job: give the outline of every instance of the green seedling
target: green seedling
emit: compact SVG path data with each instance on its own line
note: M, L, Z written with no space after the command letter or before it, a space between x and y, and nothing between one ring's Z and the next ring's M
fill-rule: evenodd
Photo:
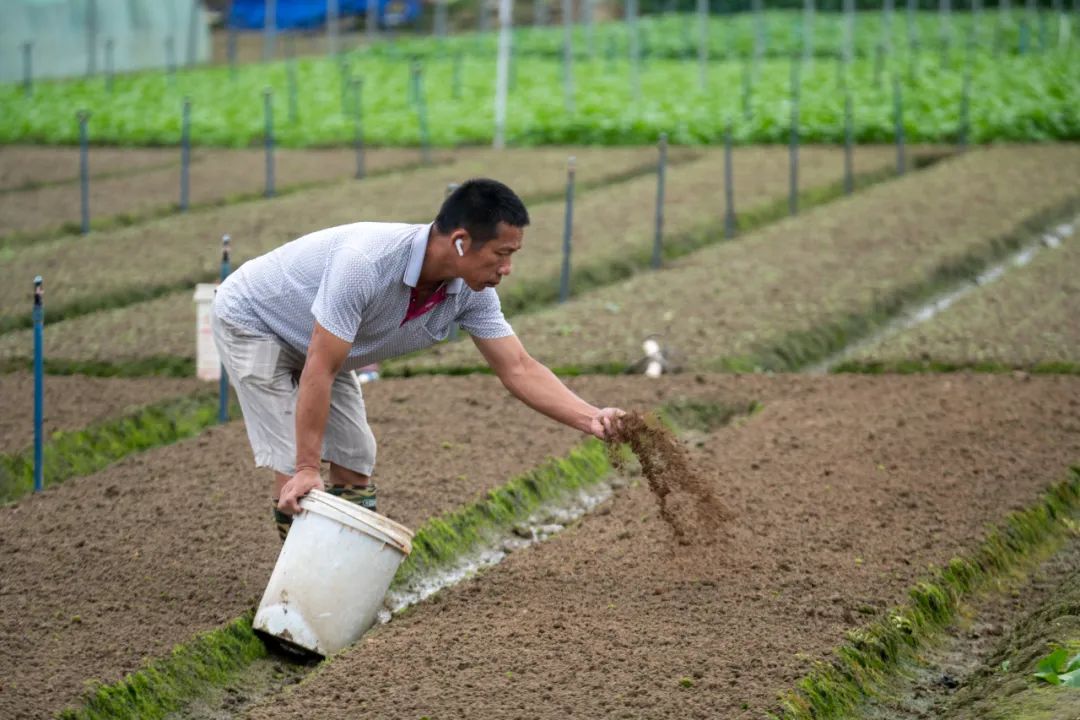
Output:
M1062 685L1067 687L1080 688L1080 653L1070 657L1068 651L1064 648L1058 648L1038 662L1034 675L1037 679L1052 685Z
M689 677L682 677L679 681L680 686L684 688L691 688L694 684L693 680Z

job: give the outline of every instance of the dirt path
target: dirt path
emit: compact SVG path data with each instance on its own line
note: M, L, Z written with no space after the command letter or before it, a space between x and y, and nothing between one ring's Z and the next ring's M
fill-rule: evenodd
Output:
M670 530L658 517L653 496L642 486L619 493L610 505L547 544L513 555L502 565L377 630L284 698L251 713L252 718L439 717L499 718L634 717L667 718L758 718L775 706L776 697L844 638L844 632L905 597L905 591L926 569L975 544L990 524L1030 501L1080 455L1075 418L1080 407L1080 382L1070 378L1019 379L1008 376L755 378L746 384L761 383L766 408L750 421L701 438L693 452L737 517L726 524L713 546L674 547ZM715 387L718 394L733 391L727 378Z
M174 161L169 167L149 167L140 171L91 180L89 201L92 221L126 216L139 217L167 211L179 204L180 172L179 150L171 149L168 158ZM241 195L257 195L265 189L265 155L262 149L202 149L194 150L190 169L189 202L194 206L217 203ZM22 191L0 194L0 237L14 233L35 233L61 229L65 225L79 224L81 215L80 187L77 182ZM351 149L314 149L310 150L280 150L275 153L275 181L278 192L293 186L322 182L327 183L352 177L356 169L356 155ZM420 152L412 149L377 149L366 152L365 165L368 174L420 164ZM90 167L97 168L99 151L108 163L115 150L91 148L89 156ZM73 148L72 171L78 173L78 150ZM443 151L437 157L449 157L452 153Z
M0 717L41 717L77 700L85 680L95 677L110 683L200 631L220 626L253 606L261 594L280 545L269 518L268 475L254 469L242 424L234 422L187 441L134 456L92 476L74 479L0 511L0 667L9 668L0 682ZM573 447L581 435L537 416L509 397L492 376L385 381L365 387L369 417L379 442L380 510L414 529L432 515L465 504L483 492ZM688 377L653 385L634 378L600 386L586 395L597 402L655 404L658 392L669 398L675 390L698 395L715 390Z
M136 378L94 378L79 376L48 376L44 386L44 409L43 426L46 438L57 430L77 430L127 413L136 407L148 405L168 398L189 394L208 387L206 383L193 379ZM33 377L31 373L19 372L0 376L0 398L3 402L4 412L0 413L0 453L18 452L33 443Z

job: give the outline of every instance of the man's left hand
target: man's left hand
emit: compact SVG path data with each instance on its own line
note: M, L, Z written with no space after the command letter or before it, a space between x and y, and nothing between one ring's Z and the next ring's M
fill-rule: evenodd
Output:
M619 428L621 424L621 418L625 415L624 411L618 408L608 407L599 410L590 421L589 433L602 440L606 440L612 437Z

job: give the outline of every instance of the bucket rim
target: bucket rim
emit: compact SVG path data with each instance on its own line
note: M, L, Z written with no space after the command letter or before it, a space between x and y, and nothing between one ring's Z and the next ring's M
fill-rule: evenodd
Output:
M356 529L364 531L370 529L389 539L394 546L407 556L411 553L413 533L409 528L378 513L359 506L325 491L313 489L299 501L301 508L325 516L334 517L325 510L332 510L335 515L339 513L356 522Z

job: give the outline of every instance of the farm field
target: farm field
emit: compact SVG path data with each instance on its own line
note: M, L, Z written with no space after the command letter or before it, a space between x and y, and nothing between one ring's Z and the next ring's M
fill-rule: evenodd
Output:
M898 603L929 563L940 564L975 544L1006 508L1031 502L1042 481L1059 479L1064 467L1030 466L1027 418L1050 410L1013 379L997 385L988 377L925 378L864 383L850 376L819 384L779 377L766 384L777 394L753 420L698 438L692 455L734 514L711 545L678 546L656 512L654 498L642 486L616 495L607 512L595 514L543 546L526 551L380 629L283 698L274 698L248 718L351 717L360 712L391 718L431 716L506 717L578 717L759 718L776 708L776 697L829 653L848 629ZM360 688L348 681L366 668L382 668ZM1076 390L1068 380L1058 387L1077 403ZM995 448L1020 451L1019 464ZM403 656L417 659L411 664L390 661Z
M351 181L283 196L195 212L96 234L92 238L67 237L10 250L4 273L29 280L39 273L47 278L50 306L55 320L69 309L100 306L101 298L120 297L128 302L218 277L221 235L228 233L232 236L234 265L311 231L360 219L408 222L431 221L444 197L447 185L499 169L499 176L527 200L561 197L565 183L565 166L570 153L578 157L580 183L586 187L653 170L656 149L555 148L517 152L518 162L490 150L479 151L450 164L357 182ZM0 287L0 325L26 313L26 289L13 283Z
M0 664L17 669L0 689L0 716L51 714L78 697L84 680L94 677L111 682L140 667L143 657L163 655L172 645L237 617L256 602L280 547L270 516L269 474L254 469L242 422L233 422L189 440L126 459L95 475L74 479L0 510L0 550L4 558L4 618L0 620ZM364 386L369 421L379 440L380 511L414 529L429 517L464 504L552 456L564 454L581 439L579 434L540 418L502 392L494 378L428 378L417 382L389 381ZM600 384L586 393L616 393L629 402L652 406L659 386L627 380L625 386ZM679 377L661 385L676 394L703 396L710 387ZM451 427L445 423L445 413L466 406L470 409ZM499 453L478 453L478 446L490 443ZM420 417L414 410L421 401L431 410ZM87 522L87 516L109 518L108 522Z
M138 170L132 168L89 182L91 226L124 224L178 211L180 188L179 150L170 150L167 157L156 154L158 163ZM261 149L228 149L198 148L193 150L190 168L189 207L220 204L242 197L258 197L265 189L265 152ZM61 184L0 194L0 241L11 235L38 237L65 231L76 232L80 227L81 210L80 187L76 181ZM351 149L284 149L275 152L275 187L278 194L313 184L328 184L354 177L356 169L356 154ZM421 164L421 153L414 149L371 149L364 154L367 174L379 174L416 167ZM78 149L61 151L68 157L73 181L78 179ZM89 152L90 167L97 165L99 149L93 147ZM433 158L437 162L448 162L452 152L441 151ZM58 170L45 166L31 169L34 174L45 175ZM113 150L105 150L101 153L108 159ZM60 158L42 158L56 163ZM1 154L0 164L9 161Z
M973 274L979 264L1019 242L1014 236L1042 230L1024 226L1079 202L1074 181L1080 171L1080 149L1071 145L992 148L975 151L764 228L738 241L703 249L661 271L641 275L515 320L515 331L540 360L562 366L591 367L608 363L628 364L641 357L641 342L650 334L659 334L687 369L791 368L842 345L930 286ZM394 368L404 371L473 366L475 362L464 345L443 345L425 354L396 361Z
M1005 275L963 296L929 320L885 338L852 354L849 359L854 363L900 369L925 365L964 366L985 364L1012 367L1036 367L1057 364L1075 366L1080 357L1080 292L1077 271L1080 266L1080 240L1075 230L1055 249L1042 249L1023 267L1007 270Z
M74 376L53 376L44 384L45 396L44 433L46 440L56 431L72 431L125 414L132 409L170 398L186 395L205 388L206 384L193 378L137 378L129 379L93 378ZM29 447L33 441L33 374L23 372L0 374L0 396L4 401L4 411L0 416L0 454L12 453Z
M7 145L0 147L0 193L21 192L47 185L77 183L79 179L79 149L59 146ZM179 164L178 150L166 148L133 148L109 147L94 149L94 161L90 169L90 179L145 172Z
M192 291L189 287L151 300L50 323L44 346L47 358L77 361L125 362L166 356L193 357L194 349L191 333L193 313ZM602 284L647 266L653 240L656 181L652 175L579 192L575 205L573 267L572 282ZM668 245L688 248L718 239L717 229L723 214L722 159L713 151L699 159L677 163L668 169L665 228ZM565 203L560 199L529 204L532 223L527 233L527 242L500 297L507 312L552 301L557 297ZM767 207L786 203L788 163L787 151L779 148L737 149L733 166L736 210L752 215ZM52 286L78 274L70 271L107 262L117 250L106 251L101 239L78 245L78 258L53 250L57 270L48 274L49 303L63 303L72 293L70 286ZM837 182L842 174L842 158L836 149L806 148L801 154L801 180L804 188L820 188ZM290 198L280 198L249 219L257 224L255 242L263 244L281 236L271 218L280 217L294 223L297 209ZM135 293L144 282L161 283L181 268L151 272L148 260L138 259L150 281L130 272L130 265L106 275L105 285ZM884 173L893 161L889 148L865 147L855 152L855 172L864 176ZM0 335L0 359L28 358L33 347L30 329ZM162 233L174 246L189 241L175 227L187 228L189 219L175 217ZM248 256L255 253L240 248L251 243L251 235L233 234L235 255ZM138 242L141 236L132 229L116 233L125 245ZM347 203L327 210L345 222L351 206ZM430 216L437 208L438 199L419 198L414 212L421 213L421 202L428 202ZM36 248L19 249L16 259L38 256ZM209 276L215 255L208 251L203 263ZM91 296L96 289L83 283L77 295ZM639 149L641 161L646 162L649 150ZM939 151L928 148L917 151L930 156ZM18 260L29 272L35 265ZM596 170L583 171L585 182ZM383 196L395 202L388 189Z

